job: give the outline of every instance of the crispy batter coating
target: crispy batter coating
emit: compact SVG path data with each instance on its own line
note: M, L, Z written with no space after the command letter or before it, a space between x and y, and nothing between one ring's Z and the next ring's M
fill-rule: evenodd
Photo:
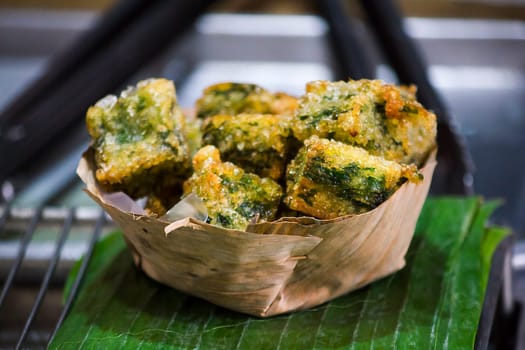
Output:
M404 165L375 156L370 155L366 150L336 141L313 136L306 140L304 146L289 166L287 170L287 188L284 202L292 209L323 219L333 218L344 215L364 212L376 207L384 201L407 179L416 182L421 180L422 176L415 165Z
M99 183L110 191L123 191L133 198L149 195L156 198L157 204L165 206L177 199L181 189L181 176L187 176L190 166L190 158L188 146L182 131L185 126L185 119L177 104L173 82L163 79L149 79L138 83L136 87L123 91L119 97L110 95L102 99L88 109L86 117L88 131L92 138L97 168L96 177Z
M203 141L202 143L203 135L202 129L203 119L196 119L192 118L186 120L185 135L189 148L191 157L193 157L198 150L203 146Z
M323 138L328 138L364 148L372 154L403 163L414 163L421 165L431 149L435 148L436 128L436 118L434 114L426 110L415 99L415 87L400 87L386 84L378 80L362 80L345 82L314 81L307 84L306 93L300 98L295 121L292 125L294 135L300 140L305 140L311 136L316 135Z
M213 85L208 87L204 90L203 95L196 103L196 107L197 117L204 118L220 114L225 115L235 115L243 113L258 114L292 114L297 107L297 99L284 93L279 93L273 94L266 90L254 84L225 82Z
M287 157L291 142L291 131L284 119L280 116L265 114L240 114L235 116L225 115L217 115L206 119L203 128L203 143L216 146L220 151L221 155L224 160L232 162L241 167L246 171L264 177L269 177L275 180L280 179L285 172Z
M226 228L245 229L250 222L274 220L282 194L282 189L276 182L268 178L261 178L254 174L247 173L242 169L229 162L221 162L220 153L216 147L210 145L204 147L197 152L193 159L194 174L184 183L184 194L187 195L193 192L202 199L208 211L209 222Z

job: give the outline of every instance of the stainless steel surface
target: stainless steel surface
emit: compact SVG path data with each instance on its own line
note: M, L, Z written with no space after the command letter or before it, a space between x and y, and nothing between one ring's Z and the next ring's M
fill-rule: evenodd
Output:
M31 276L36 277L40 276L46 262L54 251L56 235L60 230L62 224L67 217L69 208L63 207L46 207L42 209L41 223L27 251L24 268L28 269L25 273L21 273L19 278L24 278L27 282L31 281ZM13 207L4 227L2 241L0 245L0 280L3 280L12 260L16 257L20 245L19 236L37 213L38 209L27 207ZM100 214L99 208L94 207L77 207L74 214L74 223L73 234L67 242L60 259L65 265L70 267L85 251L87 242L86 237ZM6 207L0 207L0 217L3 213Z
M513 21L408 18L406 22L407 30L418 42L428 62L431 78L448 103L471 149L477 168L475 183L477 192L488 198L502 198L506 201L493 218L496 223L511 225L520 239L525 239L525 158L521 154L525 144L525 23ZM300 94L306 80L333 78L333 59L326 38L327 25L314 16L226 15L209 14L203 17L180 45L172 48L130 79L130 83L151 76L177 77L182 70L190 72L183 85L177 86L180 103L189 107L205 86L218 81L229 80L256 82L270 89ZM12 187L4 184L3 191L16 190L14 206L5 231L0 234L0 281L5 277L19 246L19 238L38 205L48 203L43 212L43 219L36 232L16 280L18 287L8 295L7 309L10 319L0 318L0 348L7 344L28 311L48 262L67 207L78 206L74 228L65 244L52 289L44 301L44 310L29 334L28 342L35 344L51 331L45 326L57 318L62 283L73 262L81 256L86 248L88 232L93 226L98 209L81 191L82 186L74 175L76 160L88 141L83 124L80 120L78 129L64 139L65 146L58 150L42 150L42 161L11 181ZM97 15L87 12L40 12L37 17L33 11L0 11L0 88L4 92L0 98L0 109L44 69L51 54L65 46L94 23ZM395 77L371 43L367 49L377 68L378 77L388 81L395 81ZM512 262L518 277L525 272L525 252L521 241L517 246ZM363 25L358 30L364 42L373 43L373 38ZM514 286L514 295L525 295L524 282L520 279Z

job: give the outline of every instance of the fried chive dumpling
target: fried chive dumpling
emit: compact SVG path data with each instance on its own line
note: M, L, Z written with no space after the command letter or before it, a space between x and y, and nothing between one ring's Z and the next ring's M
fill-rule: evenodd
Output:
M202 199L208 211L208 219L209 223L228 228L244 230L250 222L268 221L274 219L282 196L282 189L276 182L268 178L261 178L254 174L247 173L239 167L229 162L221 162L219 150L213 146L205 146L198 151L193 159L194 174L184 183L184 194L188 195L193 192Z
M234 163L250 173L254 173L263 177L269 177L275 180L280 179L285 172L291 132L281 116L265 114L240 114L235 116L225 115L216 115L205 120L203 128L203 143L216 146L219 150L223 159Z
M375 156L370 155L366 150L336 141L313 136L306 140L303 147L287 169L287 191L284 201L287 206L294 210L323 219L328 219L350 214L362 213L378 206L384 201L406 180L417 182L422 179L415 165L404 165Z
M300 140L305 140L313 135L336 140L363 148L372 154L386 159L408 164L415 163L420 167L435 144L436 132L436 116L422 107L415 99L415 87L400 87L386 84L378 80L351 80L347 82L314 81L307 84L306 93L299 100L299 105L292 125L294 136Z
M297 99L284 93L278 93L274 94L254 84L236 83L227 82L209 86L204 90L203 95L196 103L196 113L198 118L204 118L216 115L235 115L243 113L258 114L292 114L297 106Z
M112 95L107 96L88 109L86 119L88 131L92 138L97 168L96 177L99 183L108 191L123 191L134 199L149 195L155 213L163 207L169 208L179 197L181 190L181 179L189 175L191 160L187 143L183 134L185 119L177 104L173 82L163 79L150 79L138 83L136 87L123 91L119 97Z

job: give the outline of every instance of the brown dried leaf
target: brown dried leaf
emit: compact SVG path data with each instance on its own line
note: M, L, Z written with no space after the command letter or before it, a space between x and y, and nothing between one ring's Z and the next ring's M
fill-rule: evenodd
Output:
M405 263L404 257L410 243L420 211L427 195L435 165L435 152L422 170L425 179L421 184L406 183L398 189L394 195L374 210L363 214L324 220L306 217L294 218L282 218L276 221L249 225L247 232L217 227L189 218L171 223L137 213L128 212L107 200L107 196L96 183L92 155L88 150L80 162L77 172L87 186L87 192L98 204L102 206L122 229L137 265L151 278L192 295L200 297L221 306L245 313L264 317L315 306L390 274L402 268Z

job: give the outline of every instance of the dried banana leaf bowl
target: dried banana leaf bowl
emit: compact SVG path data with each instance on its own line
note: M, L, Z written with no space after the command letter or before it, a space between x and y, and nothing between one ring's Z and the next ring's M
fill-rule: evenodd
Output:
M435 154L431 155L421 171L425 178L420 184L406 182L387 200L375 209L360 215L349 215L328 220L321 220L310 217L298 217L282 218L276 221L249 225L246 231L220 228L192 218L186 218L172 223L145 215L124 193L105 193L97 183L94 173L95 167L92 152L87 150L79 164L77 172L87 187L86 191L112 218L121 227L136 265L154 280L223 307L256 316L265 317L313 307L363 286L403 268L407 250L414 232L416 223L429 189L435 164Z

